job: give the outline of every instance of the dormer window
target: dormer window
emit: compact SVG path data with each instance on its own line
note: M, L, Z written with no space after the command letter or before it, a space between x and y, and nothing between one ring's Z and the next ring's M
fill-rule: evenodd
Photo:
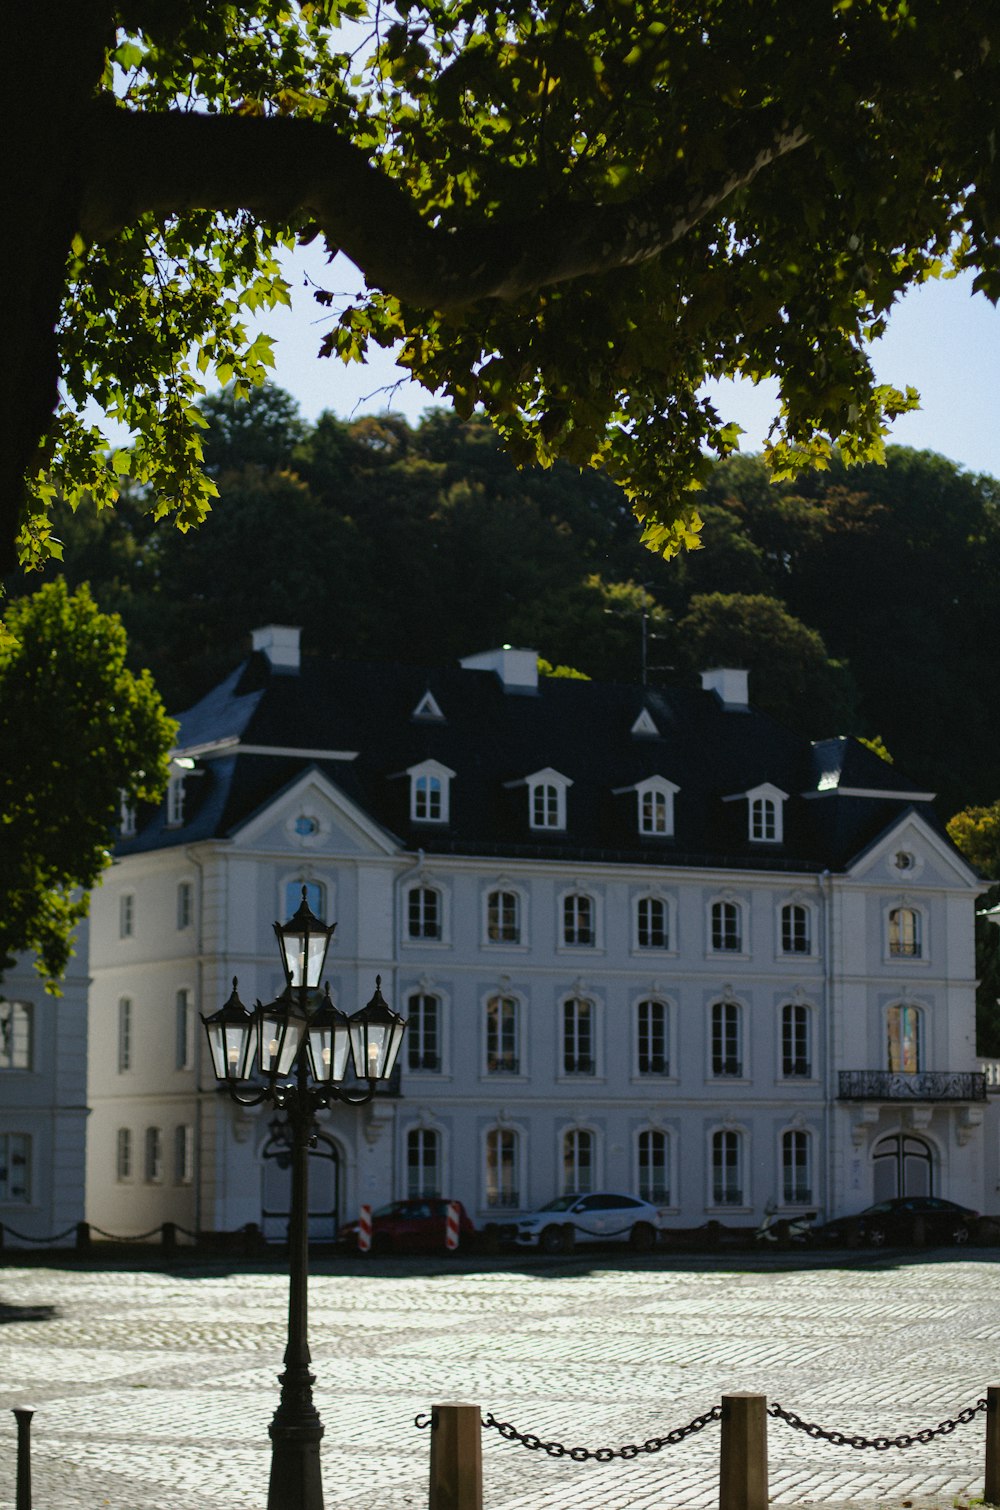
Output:
M166 822L168 827L177 827L182 826L184 819L184 775L172 775L168 781Z
M655 776L636 784L638 807L638 831L641 835L653 837L671 837L674 832L674 796L680 788L661 777Z
M757 841L776 841L778 834L778 812L775 800L769 797L759 797L752 800L750 808L750 839Z
M723 802L747 801L747 835L750 843L777 844L783 843L783 813L788 794L771 783L763 783L744 792L735 793L723 798Z
M411 821L426 823L448 823L450 814L450 782L455 773L437 762L428 761L407 770L411 780Z
M566 792L572 781L551 769L546 769L526 778L529 794L529 827L534 830L561 830L566 828Z

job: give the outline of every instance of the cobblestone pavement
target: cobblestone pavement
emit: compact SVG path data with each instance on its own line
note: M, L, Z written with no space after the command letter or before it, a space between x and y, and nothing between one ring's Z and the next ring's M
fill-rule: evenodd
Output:
M932 1254L797 1264L789 1260L578 1258L515 1264L323 1261L313 1267L310 1328L318 1405L326 1427L322 1458L327 1510L404 1510L427 1505L429 1433L415 1429L414 1417L437 1401L468 1400L525 1430L574 1445L615 1446L665 1434L737 1389L761 1392L810 1421L871 1436L911 1432L953 1416L999 1382L997 1264L990 1255ZM0 1510L14 1506L14 1404L32 1405L34 1510L263 1510L269 1467L269 1426L285 1334L287 1283L280 1269L219 1267L156 1272L0 1267ZM949 1510L982 1491L984 1416L956 1432L906 1451L861 1452L811 1439L779 1421L769 1421L770 1494L778 1506L847 1503ZM629 1462L574 1464L484 1434L485 1510L701 1510L717 1503L719 1428L714 1424L681 1445Z

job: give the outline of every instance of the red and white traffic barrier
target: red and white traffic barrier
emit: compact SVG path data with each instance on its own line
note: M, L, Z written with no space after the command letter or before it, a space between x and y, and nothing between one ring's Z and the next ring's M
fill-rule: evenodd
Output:
M358 1247L360 1252L366 1253L370 1251L372 1243L372 1207L368 1204L361 1204L360 1209L358 1227Z
M450 1252L456 1250L459 1245L459 1207L457 1202L449 1202L446 1211L445 1240L445 1249Z

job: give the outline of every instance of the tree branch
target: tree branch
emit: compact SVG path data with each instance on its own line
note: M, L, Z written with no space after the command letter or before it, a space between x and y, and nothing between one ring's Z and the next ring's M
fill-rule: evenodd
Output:
M540 288L641 263L675 243L769 165L805 144L809 137L800 127L776 125L765 138L737 148L727 173L693 193L682 169L630 201L606 205L562 204L515 223L491 221L452 231L428 225L404 190L369 161L366 154L334 130L306 121L278 118L226 117L174 112L143 116L98 102L85 171L80 231L87 240L105 240L144 211L163 216L188 210L247 211L266 219L289 221L307 213L332 244L345 252L371 284L419 306L445 310L488 298L513 301Z

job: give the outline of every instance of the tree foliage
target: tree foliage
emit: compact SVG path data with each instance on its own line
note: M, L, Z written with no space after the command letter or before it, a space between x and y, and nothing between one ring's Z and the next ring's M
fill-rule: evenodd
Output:
M203 466L198 397L211 376L247 391L264 376L269 343L249 337L247 314L290 297L275 259L293 241L317 235L349 257L365 286L354 297L316 291L329 316L321 350L346 362L399 343L401 365L468 416L478 407L499 428L516 460L598 465L623 485L654 549L669 552L697 538L691 489L734 444L737 432L702 394L708 376L779 377L781 397L767 460L779 473L828 462L836 442L846 458L879 457L886 420L914 403L914 395L875 384L865 348L904 289L954 267L974 267L989 298L1000 293L995 122L1000 62L1000 14L990 0L701 0L683 6L661 0L504 0L487 8L467 0L170 0L10 0L0 23L7 109L6 202L21 209L2 250L6 351L0 381L6 436L0 467L3 544L29 562L55 548L48 513L55 490L113 503L125 476L139 485L145 508L188 525L202 519L214 487ZM90 397L135 433L135 446L110 454L84 410ZM25 473L34 501L21 509Z
M977 1047L980 1054L1000 1058L1000 926L998 920L987 917L986 912L1000 910L1000 800L987 806L972 806L954 815L947 824L949 836L973 866L994 883L979 899L975 935L977 987Z
M118 618L99 611L85 587L71 595L60 580L8 605L0 641L0 973L11 965L13 955L30 950L49 989L54 990L70 955L73 929L88 912L88 892L111 860L109 849L119 824L121 801L158 800L167 782L167 754L177 726L167 717L148 672L136 676L126 668L126 636Z

